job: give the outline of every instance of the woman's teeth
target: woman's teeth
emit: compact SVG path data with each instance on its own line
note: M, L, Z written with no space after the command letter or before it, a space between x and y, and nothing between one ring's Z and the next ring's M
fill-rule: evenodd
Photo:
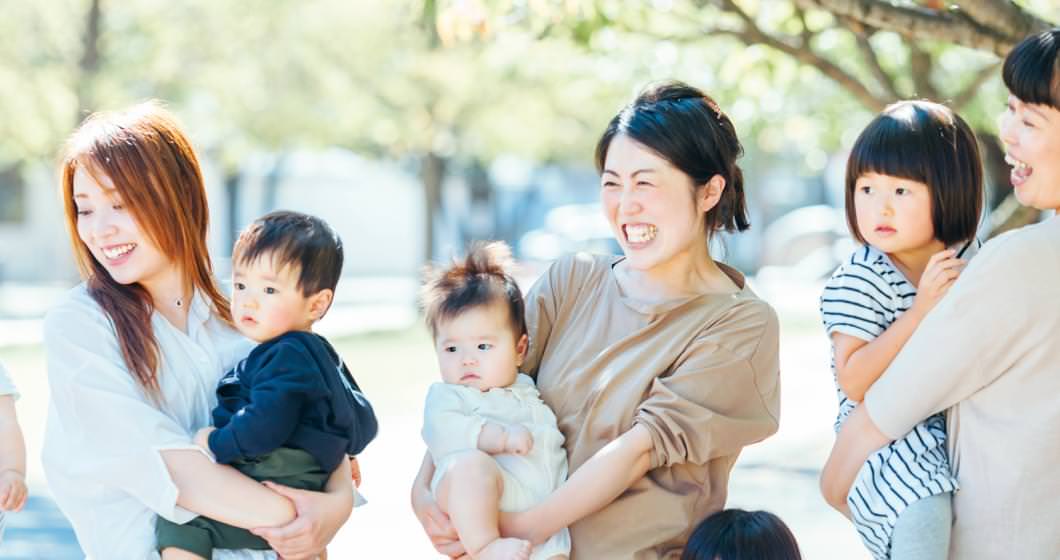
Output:
M1012 166L1018 170L1024 170L1031 169L1029 165L1006 154L1005 159L1006 163Z
M121 257L133 250L137 246L134 244L126 244L117 246L105 248L102 249L103 255L109 259L116 259Z
M624 226L625 233L628 241L634 243L641 243L650 241L656 237L657 230L656 226L648 224L640 224L636 225L628 225Z

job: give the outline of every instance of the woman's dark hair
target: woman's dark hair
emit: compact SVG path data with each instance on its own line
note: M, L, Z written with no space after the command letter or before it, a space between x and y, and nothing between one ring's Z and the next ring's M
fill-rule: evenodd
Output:
M1023 102L1044 105L1060 110L1060 28L1054 28L1027 37L1014 47L1006 57L1003 68L1003 80L1009 91Z
M521 291L511 272L513 263L511 251L507 243L497 241L488 243L477 242L472 245L466 257L461 260L454 260L448 267L428 268L420 294L426 322L433 336L437 336L439 323L453 318L470 309L495 304L503 304L507 308L510 328L517 341L528 332L525 317L525 302Z
M680 560L802 560L797 542L789 528L774 514L764 511L747 511L739 509L726 509L713 514L701 522L692 533Z
M847 163L845 192L847 222L852 236L862 244L866 241L858 229L854 198L858 179L869 172L925 183L931 192L932 218L935 238L948 246L972 239L975 235L983 204L983 172L979 149L974 133L962 118L946 106L928 101L904 101L890 105L871 121L855 142Z
M595 160L598 171L603 172L609 147L616 136L624 135L653 151L690 177L698 190L717 174L726 181L719 203L706 214L706 231L708 238L715 231L743 231L749 228L743 185L742 171L735 161L744 154L732 123L713 99L698 89L680 82L673 81L654 85L640 93L635 100L624 108L611 120L596 146Z

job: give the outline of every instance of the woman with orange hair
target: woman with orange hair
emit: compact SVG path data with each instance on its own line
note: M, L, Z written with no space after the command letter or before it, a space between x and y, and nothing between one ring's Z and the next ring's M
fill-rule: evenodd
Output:
M315 557L347 518L353 505L350 466L345 461L330 478L325 494L266 487L227 466L216 464L192 443L192 434L209 424L217 379L245 356L253 345L233 330L228 301L215 282L206 244L209 214L203 181L195 153L171 115L154 103L144 103L123 112L93 115L70 138L62 163L62 197L73 248L84 282L69 292L47 315L44 328L50 395L49 413L43 452L44 469L56 501L72 523L87 558L156 558L154 530L155 515L180 523L198 514L257 531L286 559ZM269 558L269 552L227 551L227 558Z

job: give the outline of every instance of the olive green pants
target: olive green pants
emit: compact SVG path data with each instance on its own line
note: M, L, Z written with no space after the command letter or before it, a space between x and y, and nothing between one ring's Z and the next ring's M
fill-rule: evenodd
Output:
M210 559L214 549L236 549L269 550L268 542L246 530L200 516L184 524L177 524L159 517L156 526L157 549L161 551L166 548L171 547L194 553L206 559ZM302 450L290 448L279 448L272 452L256 458L234 462L230 465L255 480L262 481L267 480L295 488L316 491L323 490L330 474L322 470L311 454Z

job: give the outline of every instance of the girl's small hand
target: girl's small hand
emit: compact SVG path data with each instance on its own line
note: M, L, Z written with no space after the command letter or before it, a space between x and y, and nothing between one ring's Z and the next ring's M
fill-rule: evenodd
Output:
M339 520L328 518L328 513L343 508L331 507L329 503L331 496L327 493L301 490L267 481L263 483L270 489L290 499L296 510L297 516L291 523L280 527L251 529L252 533L265 539L271 547L285 560L309 560L317 557L342 526L352 509L346 510L346 516Z
M505 452L517 455L525 455L529 453L533 446L533 439L532 435L528 429L520 424L507 427L507 439L505 447Z
M963 260L956 258L956 250L948 249L935 254L931 257L920 279L913 307L923 316L927 315L948 291L958 277L966 264Z
M27 490L23 475L15 470L7 470L0 473L0 510L9 511L20 511L24 505L27 495Z
M458 535L448 516L439 507L429 490L417 487L413 492L411 501L414 512L416 516L437 552L451 558L458 558L466 554Z

